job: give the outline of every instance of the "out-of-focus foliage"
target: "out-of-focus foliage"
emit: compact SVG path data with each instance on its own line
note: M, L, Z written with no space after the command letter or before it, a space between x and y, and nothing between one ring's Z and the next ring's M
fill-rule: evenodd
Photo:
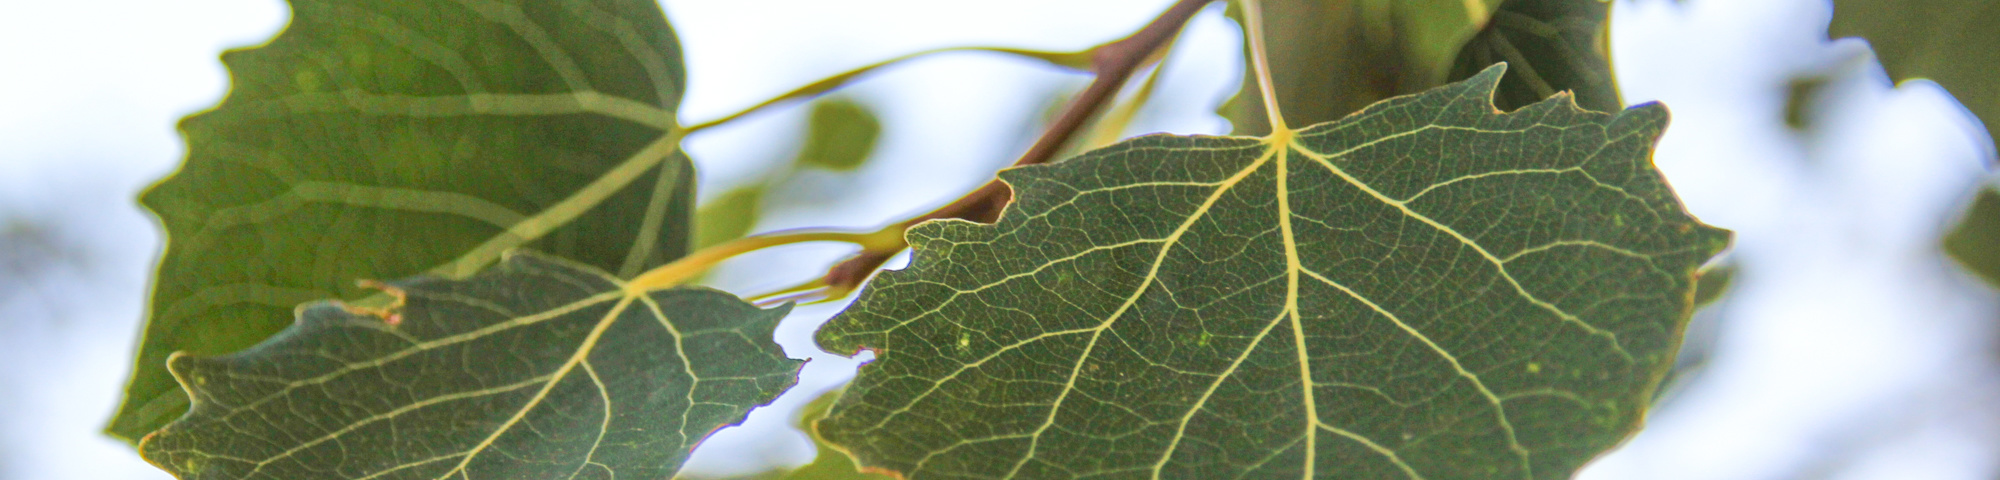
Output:
M748 235L762 216L764 199L768 185L759 183L739 187L729 190L702 204L695 215L697 219L695 249L706 248Z
M871 156L881 132L881 125L875 113L866 106L849 99L837 97L815 103L810 113L806 140L797 157L798 164L809 167L838 171L845 171L857 169Z
M814 440L816 456L812 462L795 470L790 471L780 478L784 480L891 480L896 477L877 473L867 473L861 472L853 459L830 444L820 435L814 425L820 420L826 417L831 407L841 394L843 390L837 389L820 396L802 409L797 426Z
M1897 82L1923 77L1937 82L1984 123L1991 139L2000 137L2000 99L2000 29L2000 1L1986 0L1834 0L1834 14L1828 33L1834 37L1858 36L1867 39L1887 73Z
M732 477L723 480L895 480L895 477L886 474L861 472L852 458L827 442L818 433L814 424L826 416L831 407L841 394L842 389L836 389L823 394L802 408L796 423L797 427L813 440L816 452L814 461L795 469L781 469L747 475ZM700 480L693 477L684 477L684 480Z
M1726 263L1714 267L1702 269L1699 273L1697 284L1693 294L1694 304L1697 308L1706 306L1721 298L1731 284L1737 272L1738 267L1732 263Z
M702 204L696 212L695 249L712 246L750 234L764 214L772 192L786 187L802 170L811 169L839 172L859 169L872 155L881 133L881 125L876 113L868 105L843 97L834 97L815 102L809 114L804 143L788 163L770 170L749 182L731 189Z
M1922 78L1937 82L1986 126L1990 140L2000 140L2000 20L2000 0L1834 0L1834 16L1828 32L1834 37L1859 36L1868 40L1882 66L1895 81ZM1993 188L1982 189L1961 222L1944 239L1945 250L1971 271L2000 287L2000 201Z
M1793 79L1787 83L1784 119L1786 125L1797 131L1808 131L1812 129L1812 111L1817 99L1831 80L1828 76L1820 74L1808 74Z
M609 273L559 260L520 253L463 282L422 276L383 286L400 301L378 310L324 302L300 308L298 322L270 339L242 352L216 357L173 356L168 365L195 400L189 414L144 438L139 449L147 460L185 479L456 478L460 479L667 478L674 474L696 444L719 427L740 423L751 408L768 403L794 383L802 361L789 359L769 338L790 306L763 311L725 292L695 287L637 292Z
M1514 109L1562 91L1572 91L1583 108L1608 112L1622 107L1608 66L1607 3L1597 0L1371 1L1265 0L1267 29L1274 40L1268 47L1278 98L1290 122L1307 124L1334 120L1387 97L1414 93L1474 75L1495 62L1512 64L1495 103L1502 109ZM1268 131L1255 81L1245 81L1241 91L1218 111L1233 122L1237 134L1261 134Z
M2000 289L2000 189L1989 187L1980 191L1960 222L1944 237L1943 244L1945 251L1958 261L1960 265L1987 281L1992 286Z
M1391 96L1414 93L1444 84L1461 47L1483 28L1499 2L1452 0L1372 0L1350 1L1302 0L1262 0L1269 43L1267 49L1278 100L1291 124L1308 125L1334 120ZM1258 135L1270 132L1252 69L1246 62L1244 87L1219 112L1233 123L1237 134Z
M54 269L66 266L80 266L85 260L85 253L74 247L74 242L52 227L50 223L33 218L0 216L0 302L4 302L32 287L35 279Z
M1460 50L1450 78L1454 80L1466 78L1495 63L1507 62L1510 66L1495 98L1496 107L1511 110L1542 100L1562 91L1570 91L1582 108L1600 111L1614 111L1623 107L1612 78L1608 62L1608 31L1605 24L1609 14L1609 4L1598 0L1506 0L1494 14L1487 25Z

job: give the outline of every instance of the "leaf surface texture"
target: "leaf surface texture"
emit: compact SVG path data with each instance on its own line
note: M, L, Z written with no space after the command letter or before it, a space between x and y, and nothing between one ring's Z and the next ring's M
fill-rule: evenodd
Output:
M1017 198L996 225L948 221L921 224L907 234L916 252L909 269L880 274L853 306L818 332L819 343L832 352L876 352L818 430L869 466L903 472L907 478L1136 478L1559 479L1636 430L1688 319L1696 268L1726 245L1729 234L1691 219L1650 162L1650 152L1666 121L1666 109L1654 104L1608 114L1584 111L1562 98L1502 114L1489 101L1503 72L1496 66L1464 82L1378 104L1346 119L1268 138L1154 135L1114 145L1064 162L1003 172Z
M767 403L792 384L801 362L788 359L769 338L788 308L761 310L723 292L694 288L628 294L618 279L587 267L531 255L515 255L493 269L462 281L422 277L389 286L405 303L379 312L326 301L303 308L295 325L247 351L219 357L174 356L169 367L195 399L190 414L146 438L139 447L144 458L184 479L555 479L671 478L696 443L716 429L740 422L752 407Z

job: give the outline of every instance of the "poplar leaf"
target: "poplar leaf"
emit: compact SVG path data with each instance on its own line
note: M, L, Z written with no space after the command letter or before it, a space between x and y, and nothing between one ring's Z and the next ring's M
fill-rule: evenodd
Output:
M907 478L1113 478L1562 479L1637 430L1659 382L1671 365L1691 310L1697 268L1727 245L1729 234L1691 218L1649 159L1666 121L1666 108L1649 104L1611 114L1584 111L1563 96L1502 114L1489 101L1504 69L1496 66L1459 83L1379 103L1344 119L1266 138L1152 135L1120 143L1059 163L1005 171L1015 201L994 225L947 220L919 225L907 233L915 255L908 269L879 274L851 308L822 327L816 338L830 352L875 352L817 431L870 467L900 472Z

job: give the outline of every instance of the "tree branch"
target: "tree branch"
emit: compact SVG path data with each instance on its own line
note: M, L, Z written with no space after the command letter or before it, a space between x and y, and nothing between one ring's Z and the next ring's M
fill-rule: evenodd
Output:
M1147 63L1150 57L1173 38L1192 17L1213 0L1180 0L1146 26L1126 38L1094 48L1091 52L1092 70L1097 75L1086 89L1074 98L1036 141L1013 165L1017 166L1047 163L1084 128L1090 119L1105 108L1139 68ZM996 220L1006 204L1011 200L1011 189L996 179L951 203L928 213L889 226L898 231L929 220L952 218L988 223ZM832 267L822 279L830 298L836 298L854 290L885 262L907 246L900 245L895 248L866 250Z

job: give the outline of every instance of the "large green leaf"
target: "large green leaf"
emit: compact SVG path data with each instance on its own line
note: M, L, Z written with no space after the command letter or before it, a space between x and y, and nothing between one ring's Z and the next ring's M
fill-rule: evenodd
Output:
M1834 0L1834 16L1828 32L1835 37L1860 36L1866 38L1889 75L1897 81L1926 77L1941 85L1984 123L1991 138L2000 140L2000 79L1994 75L2000 71L2000 20L2000 2L1989 0Z
M770 184L760 183L731 189L700 206L696 213L697 225L694 245L698 249L717 245L749 235L762 216L764 199Z
M693 189L690 162L677 152L676 110L684 81L679 46L658 5L650 0L292 0L293 20L270 44L224 54L233 88L221 105L181 123L191 152L180 170L145 193L141 203L158 215L167 230L168 246L157 270L147 323L124 403L107 431L134 440L184 412L187 400L163 368L168 355L179 350L209 356L245 348L289 325L295 304L321 298L357 298L356 278L395 278L427 272L458 276L478 270L510 247L529 246L626 276L677 258L685 253Z
M1944 250L1962 266L1995 287L2000 289L2000 189L1989 187L1980 190L1973 202L1960 221L1943 239Z
M1496 93L1495 104L1503 110L1513 110L1565 91L1571 92L1580 106L1587 109L1610 112L1624 107L1615 87L1605 50L1608 45L1606 26L1610 5L1602 0L1508 0L1501 4L1486 26L1459 51L1450 78L1456 80L1471 77L1494 63L1507 62L1511 67Z
M1417 92L1444 84L1461 47L1484 27L1486 20L1499 6L1499 0L1262 0L1268 41L1267 51L1278 100L1292 123L1311 124L1335 120L1388 97ZM1262 134L1270 131L1250 63L1246 61L1243 88L1222 110L1239 134Z
M846 98L834 97L815 102L809 115L804 143L789 164L768 170L760 177L747 184L729 190L702 204L696 211L695 248L705 248L749 235L765 213L768 192L786 190L803 169L819 169L837 171L850 171L861 167L872 154L881 130L879 119L867 105Z
M701 439L718 428L740 422L751 407L767 403L792 384L801 362L787 359L770 337L789 307L763 311L724 292L695 288L629 293L618 279L589 267L518 254L490 270L462 281L423 277L388 286L404 303L381 311L325 302L302 308L297 324L247 351L219 357L173 356L168 365L196 401L188 415L142 440L144 458L184 479L452 479L669 478Z
M852 307L817 333L828 351L876 353L818 430L869 466L904 472L908 478L1127 478L1558 479L1636 430L1689 318L1696 268L1726 245L1728 234L1690 218L1649 160L1666 120L1666 109L1650 104L1607 116L1555 99L1502 115L1488 101L1503 71L1497 66L1461 83L1376 105L1345 120L1266 138L1154 135L1118 144L1064 162L1003 172L1017 198L996 225L937 221L909 230L915 256L908 269L880 274Z

